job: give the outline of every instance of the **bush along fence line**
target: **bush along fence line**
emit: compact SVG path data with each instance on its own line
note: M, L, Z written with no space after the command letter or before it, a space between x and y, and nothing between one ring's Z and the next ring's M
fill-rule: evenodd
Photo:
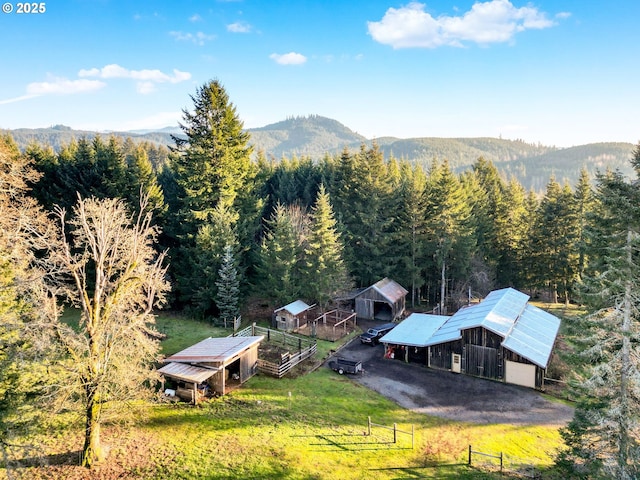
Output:
M473 456L475 455L499 461L490 464L484 463L476 463L476 465L484 467L490 466L493 468L499 468L500 474L505 473L514 474L524 478L541 479L541 473L536 470L532 465L512 465L508 468L507 468L504 455L501 451L498 455L473 450L471 445L468 446L468 465L473 466Z
M398 440L398 433L409 435L411 436L411 448L414 449L414 425L411 426L411 432L402 431L397 428L397 424L395 422L392 427L371 422L371 418L369 415L368 420L368 424L367 435L370 436L372 435L372 427L377 427L393 431L393 443L396 444Z
M257 365L258 369L264 373L274 377L281 378L285 375L294 367L306 359L312 357L317 352L317 342L308 340L286 333L286 332L258 326L255 323L242 330L235 332L232 336L249 336L264 335L264 342L275 344L283 350L278 361L268 360L258 356Z

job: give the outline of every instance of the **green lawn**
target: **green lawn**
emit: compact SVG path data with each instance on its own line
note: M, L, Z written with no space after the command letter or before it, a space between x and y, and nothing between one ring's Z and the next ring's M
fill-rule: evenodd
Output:
M92 472L73 465L83 441L81 423L60 418L59 427L48 429L41 437L41 450L53 465L32 467L21 470L24 478L43 479L79 478L84 479L138 478L143 479L332 479L399 479L422 478L455 479L510 478L466 466L469 444L476 450L494 454L504 453L506 466L529 463L542 471L549 469L561 441L557 428L546 426L476 425L444 420L405 410L389 400L328 369L321 368L307 374L279 380L259 374L231 394L198 405L141 403L131 407L123 424L106 424L103 429L103 443L110 448L109 462ZM228 331L174 315L159 315L157 328L167 336L162 343L163 353L170 354L209 336L227 335ZM371 435L366 435L368 416L376 423L414 434L398 433L397 442L393 443L393 431L375 426ZM319 356L323 357L339 345L329 342L319 342Z

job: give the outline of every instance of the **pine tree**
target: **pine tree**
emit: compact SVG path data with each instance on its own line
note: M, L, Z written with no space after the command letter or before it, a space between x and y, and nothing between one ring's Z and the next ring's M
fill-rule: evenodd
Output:
M469 200L465 194L460 182L450 169L449 164L445 161L440 165L434 163L427 186L427 235L428 251L433 261L434 270L438 274L436 281L440 291L439 298L440 308L443 312L448 295L447 285L451 279L455 288L457 282L466 280L475 245L475 240L471 220L471 209Z
M186 221L206 221L211 210L219 203L228 208L233 207L237 194L243 185L250 166L250 156L252 149L248 144L249 134L243 130L243 124L223 87L218 81L214 80L198 88L195 96L191 96L193 103L193 111L183 110L183 121L180 125L186 138L173 137L176 144L172 167L175 171L178 183L184 191L183 206Z
M418 165L412 167L404 161L400 167L400 184L397 190L400 203L398 210L398 220L396 224L395 236L393 244L402 260L398 263L396 273L390 275L403 285L410 286L411 294L411 306L415 306L420 297L420 290L424 282L423 270L425 266L426 218L425 214L426 204L426 187L427 179L424 170Z
M226 244L237 245L236 223L239 218L238 197L251 171L250 156L252 149L248 144L249 134L243 130L243 125L221 84L216 80L201 86L191 98L193 102L193 111L183 110L183 121L181 125L185 137L174 137L176 146L173 150L171 167L176 184L174 208L177 222L172 224L174 231L168 233L180 242L173 263L180 301L193 305L199 315L208 315L214 311L215 282L220 263L221 252ZM217 224L222 219L223 225Z
M597 207L588 237L591 261L582 285L583 299L595 313L588 316L580 330L580 341L585 346L581 354L587 368L587 374L578 378L574 386L579 399L573 421L561 433L568 449L560 455L558 463L571 478L612 478L628 480L638 478L640 470L640 358L638 348L640 340L640 267L640 192L636 184L628 184L620 174L610 172L598 178Z
M302 250L301 242L302 232L306 227L299 224L297 229L292 216L282 204L277 204L273 213L267 222L267 227L261 245L258 272L259 277L258 282L261 293L269 298L273 298L280 305L288 303L296 299L301 291L301 282L300 261Z
M362 145L359 152L352 155L346 150L342 153L336 174L335 191L331 193L339 213L338 220L343 228L343 236L345 247L345 254L350 269L359 285L363 286L370 285L385 276L389 268L389 244L391 240L392 223L395 217L395 210L391 204L391 190L383 155L375 143L370 149Z
M558 301L558 292L561 287L564 294L565 303L569 302L570 292L576 277L578 255L576 246L578 226L573 193L567 184L563 187L552 177L548 183L546 193L540 204L533 239L537 270L537 283L548 287L554 303Z
M336 224L328 194L321 183L314 206L312 207L309 234L304 248L305 268L304 274L305 278L304 284L307 297L314 300L325 308L330 300L339 292L344 292L350 285L346 268L343 258L343 248Z
M219 316L223 321L226 328L230 321L232 326L234 320L239 314L239 286L240 284L231 245L226 245L223 254L216 284L217 288L216 298L216 302L219 312Z

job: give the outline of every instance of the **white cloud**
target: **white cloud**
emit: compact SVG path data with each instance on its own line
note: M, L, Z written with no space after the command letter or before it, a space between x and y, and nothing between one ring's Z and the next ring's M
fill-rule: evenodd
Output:
M199 14L195 14L190 17L189 16L189 21L192 22L199 22L203 20L201 16Z
M290 52L285 54L271 54L269 58L270 58L280 65L300 65L306 63L307 59L304 55L294 52Z
M165 73L157 69L130 70L116 64L109 64L100 69L96 68L87 69L83 69L78 72L78 77L95 77L105 79L121 78L137 80L136 89L140 94L148 94L154 92L158 83L167 83L176 84L190 79L192 75L188 72L184 72L176 69L170 74Z
M172 31L168 33L178 41L182 41L191 42L199 46L203 46L206 42L214 40L217 36L210 34L206 34L200 31L195 33L176 31Z
M507 42L512 40L516 33L531 29L543 29L555 25L544 13L531 6L517 8L508 0L492 0L485 2L476 2L469 11L460 16L451 16L443 15L436 18L425 11L425 5L415 1L399 8L389 8L380 22L368 22L368 30L373 39L380 43L390 45L394 48L434 48L446 45L460 47L467 41L484 45L492 43Z
M64 78L54 78L50 81L40 82L34 82L27 85L27 95L35 96L53 94L60 94L64 95L91 92L98 90L106 86L106 83L96 80L91 80L81 79L71 80Z
M251 25L244 22L237 22L227 25L227 31L234 33L250 33L252 29Z
M79 71L78 76L83 77L96 77L105 79L116 78L128 78L136 80L158 83L179 83L190 79L192 74L175 69L174 68L172 76L157 69L152 69L133 70L127 69L117 64L108 64L101 69L93 68L87 70L83 69Z

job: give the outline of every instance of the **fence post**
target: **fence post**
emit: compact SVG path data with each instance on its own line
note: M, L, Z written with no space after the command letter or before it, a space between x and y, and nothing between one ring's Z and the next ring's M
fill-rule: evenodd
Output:
M372 417L368 416L368 436L372 435L371 434L371 418Z
M468 452L468 465L471 466L472 462L472 447L473 446L469 445Z
M500 471L502 474L503 468L503 452L500 452Z
M394 437L394 444L397 443L397 425L395 422L393 427Z
M412 439L412 449L414 449L414 426L412 423L412 433L411 431Z

